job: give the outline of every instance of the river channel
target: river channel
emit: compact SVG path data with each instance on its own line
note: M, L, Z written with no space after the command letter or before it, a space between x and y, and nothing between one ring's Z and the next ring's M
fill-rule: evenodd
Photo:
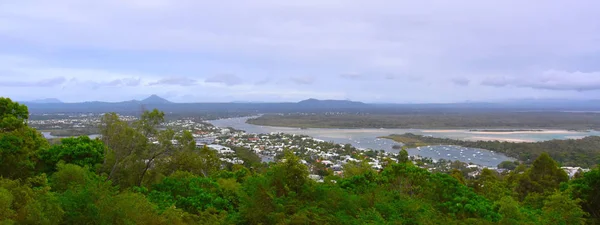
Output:
M246 120L252 117L239 117L226 119L207 121L220 128L230 127L250 133L264 133L279 132L291 134L307 135L319 140L329 141L340 144L350 144L357 148L364 149L384 150L390 152L396 152L400 151L392 147L399 144L391 140L379 138L378 137L395 134L411 133L425 135L430 135L434 137L449 138L467 140L498 140L531 142L558 139L581 138L587 136L600 134L600 132L594 131L585 132L567 131L514 132L477 132L466 130L432 130L410 129L346 129L312 128L306 129L282 127L260 126L246 123ZM516 160L502 154L484 149L468 148L457 146L428 146L426 147L408 149L409 155L418 155L435 159L458 160L462 161L490 167L496 167L501 161Z

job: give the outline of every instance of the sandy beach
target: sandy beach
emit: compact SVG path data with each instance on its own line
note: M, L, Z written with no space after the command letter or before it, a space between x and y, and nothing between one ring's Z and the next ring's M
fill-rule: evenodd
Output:
M477 134L485 134L498 135L521 134L575 134L579 133L577 131L559 130L542 130L520 131L471 131L467 130L451 129L441 129L439 130L420 130L424 133L454 133Z
M476 137L471 137L465 138L465 140L480 141L498 141L513 142L517 143L530 142L536 142L535 140L523 139L511 138L493 137L488 137L474 136Z
M458 133L465 132L465 133L469 131L465 130L453 130L449 129L451 130L421 130L421 132L426 133Z
M575 131L559 130L541 130L539 131L517 131L503 132L499 132L489 131L491 132L483 131L468 131L468 133L473 134L492 134L496 135L511 134L574 134L579 133Z

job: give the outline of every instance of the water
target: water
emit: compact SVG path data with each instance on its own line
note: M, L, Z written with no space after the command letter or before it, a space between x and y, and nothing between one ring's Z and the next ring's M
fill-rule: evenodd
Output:
M396 152L400 151L392 147L398 143L388 139L382 139L378 137L394 134L412 133L437 137L467 140L480 140L489 139L519 141L541 141L555 139L560 139L579 138L592 135L600 135L599 131L582 132L560 131L537 132L533 133L529 132L471 132L468 130L432 130L410 129L339 129L317 128L304 129L296 128L262 126L247 124L246 120L253 117L241 117L226 119L207 121L218 127L231 127L251 133L262 133L281 132L285 133L307 135L314 138L341 144L351 144L355 147L363 149L367 149L382 150L390 152ZM435 159L459 160L465 162L472 162L476 164L487 166L497 166L500 162L510 160L516 160L502 154L482 149L470 148L466 148L458 146L430 146L420 148L408 149L409 155L418 155Z
M61 136L62 137L56 136L54 136L49 133L51 132L41 132L44 137L44 138L48 139L57 138L64 138ZM91 135L87 135L92 139L98 138L101 136L98 134L93 134Z

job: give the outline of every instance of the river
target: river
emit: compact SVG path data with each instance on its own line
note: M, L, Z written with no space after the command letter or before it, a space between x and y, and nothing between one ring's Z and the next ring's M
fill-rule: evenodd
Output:
M64 138L69 136L55 136L51 135L51 132L41 132L43 136L47 139L58 138ZM91 138L92 139L94 139L100 137L100 135L98 134L92 134L87 136ZM74 136L72 137L76 137L78 136Z
M351 144L357 148L366 149L382 150L390 152L396 152L400 151L392 147L399 144L391 140L378 138L379 137L394 134L412 133L437 137L467 140L492 140L523 141L527 142L559 139L580 138L592 135L600 135L600 132L596 131L584 132L547 130L539 132L474 132L467 130L433 130L411 129L342 129L314 128L306 129L282 127L260 126L246 123L246 120L253 117L239 117L226 119L207 121L218 127L230 127L252 133L262 133L281 132L285 133L307 135L317 139L334 142L340 144ZM499 153L497 153L483 149L472 148L468 148L457 146L429 146L418 148L408 149L409 155L418 155L435 159L459 160L489 167L494 167L503 161L509 161L516 160Z

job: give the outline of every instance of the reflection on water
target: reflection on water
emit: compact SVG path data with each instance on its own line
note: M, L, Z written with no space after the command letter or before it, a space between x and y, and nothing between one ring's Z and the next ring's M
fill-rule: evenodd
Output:
M482 139L498 139L530 141L541 141L555 139L581 138L581 137L600 134L600 132L595 131L585 132L577 132L563 131L543 133L529 133L525 132L517 133L500 133L470 132L467 130L431 130L409 129L337 129L315 128L305 129L295 128L260 126L246 123L246 120L252 117L242 117L209 121L207 121L218 127L231 127L251 133L262 133L281 132L285 133L307 135L314 138L341 144L351 144L357 148L366 149L382 150L390 152L396 152L400 151L392 147L399 144L391 140L378 138L378 137L393 134L411 133L446 138L467 140ZM482 149L471 148L467 148L456 146L430 146L418 148L408 149L409 155L418 155L435 159L459 160L465 162L472 162L476 164L487 166L497 166L500 162L508 160L515 160L502 154Z
M44 137L44 138L48 139L59 138L63 138L65 137L54 136L49 133L51 132L41 132ZM94 139L100 137L100 135L98 134L93 134L91 135L87 135L92 139Z

